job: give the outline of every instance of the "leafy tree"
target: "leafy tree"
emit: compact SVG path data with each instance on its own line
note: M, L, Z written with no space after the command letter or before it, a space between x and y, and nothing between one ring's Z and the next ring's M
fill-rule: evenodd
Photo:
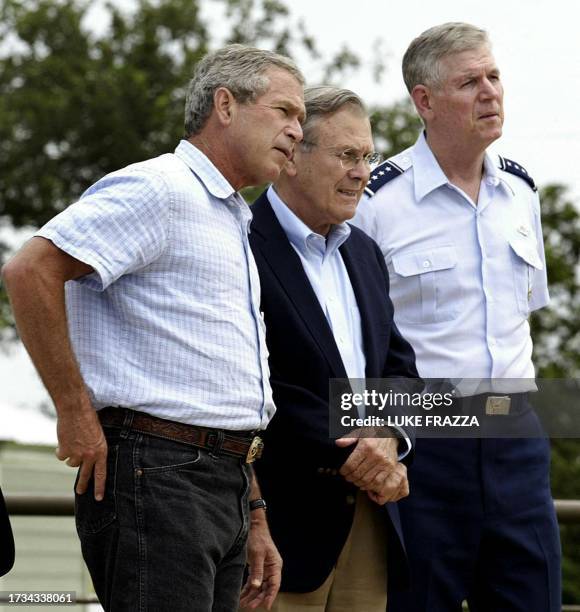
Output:
M72 0L57 2L50 0L4 0L0 5L3 26L0 32L0 47L12 50L0 63L0 163L2 174L0 214L8 216L14 227L43 224L103 174L135 161L171 150L182 132L182 120L175 121L182 113L183 88L196 61L207 51L208 39L207 27L199 18L198 3L190 0L167 0L157 5L141 0L135 13L125 15L112 5L107 5L112 25L105 35L98 38L88 30L86 22L89 3Z
M580 377L580 309L577 304L580 293L580 270L578 264L580 260L580 213L566 195L566 187L555 184L547 186L541 190L542 216L551 301L550 308L540 310L533 314L531 321L535 346L535 360L539 376L549 378Z
M332 57L324 59L302 21L292 22L287 6L278 0L210 0L214 9L222 11L219 26L227 32L223 40L217 41L212 26L200 13L202 0L136 0L132 11L124 12L110 3L103 8L110 19L110 28L98 35L90 28L91 6L90 0L0 0L0 227L40 226L71 202L103 174L133 162L172 150L182 134L184 88L197 61L210 49L226 42L240 42L269 48L295 57L299 63L318 70L316 81L340 83L346 72L362 68L359 57L343 44ZM578 376L580 372L580 313L576 304L579 284L577 263L580 257L580 216L561 185L549 185L542 190L543 221L553 307L534 314L532 321L535 344L535 358L541 376ZM409 101L371 109L371 121L378 150L388 156L413 144L421 125ZM575 440L557 440L553 447L553 488L557 497L580 498L580 443ZM580 603L580 526L562 527L565 556L564 599ZM0 286L0 342L12 327L6 296ZM379 61L368 67L377 77L384 67ZM6 254L0 243L0 264ZM257 190L247 193L252 201Z
M580 213L566 195L566 188L561 185L549 185L541 190L542 216L551 301L551 307L542 309L533 314L531 321L534 344L534 357L537 368L537 376L545 378L580 378L580 310L578 306L580 246ZM552 443L552 465L551 474L553 494L557 499L580 499L580 439L554 439ZM560 525L563 553L563 603L580 603L580 525Z

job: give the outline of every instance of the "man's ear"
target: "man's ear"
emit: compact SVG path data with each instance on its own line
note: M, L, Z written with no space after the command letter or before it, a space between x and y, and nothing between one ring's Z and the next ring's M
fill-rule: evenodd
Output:
M214 107L218 121L224 126L229 126L234 115L237 103L231 91L225 87L220 87L215 90L213 98L214 102Z
M418 113L423 120L427 121L431 118L433 111L431 103L431 89L423 85L419 84L412 89L411 97Z

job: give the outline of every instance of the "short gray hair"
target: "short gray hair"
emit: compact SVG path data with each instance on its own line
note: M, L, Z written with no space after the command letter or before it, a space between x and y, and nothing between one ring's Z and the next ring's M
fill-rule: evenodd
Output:
M231 44L208 54L198 62L187 90L185 109L185 131L187 138L200 132L212 112L214 92L221 87L227 88L239 103L251 102L268 90L269 80L263 73L270 68L279 68L285 70L293 76L303 85L304 77L294 62L289 58L271 51L259 49L239 44Z
M303 139L301 145L307 149L309 145L316 144L316 128L320 119L337 111L348 105L354 111L366 116L368 113L363 101L357 94L350 90L331 86L319 86L315 87L306 88L304 92L304 98L306 113L306 118L302 125L303 135Z
M439 86L442 81L440 66L441 60L448 55L477 49L483 46L491 47L488 33L484 30L470 24L459 22L449 22L428 29L412 41L404 55L402 65L403 77L409 93L419 84L435 87Z

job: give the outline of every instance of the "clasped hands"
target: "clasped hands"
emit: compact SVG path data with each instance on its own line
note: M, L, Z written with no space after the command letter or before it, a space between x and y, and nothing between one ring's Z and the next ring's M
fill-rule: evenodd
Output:
M335 441L339 447L345 447L356 444L356 446L339 472L345 479L367 493L368 497L374 502L380 505L390 502L395 502L409 495L409 486L406 466L398 460L398 437L360 437L364 435L368 436L370 432L361 431L358 436L341 438Z

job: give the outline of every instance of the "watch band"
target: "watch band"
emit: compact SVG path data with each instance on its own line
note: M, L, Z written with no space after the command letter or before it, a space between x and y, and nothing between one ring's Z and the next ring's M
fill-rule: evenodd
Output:
M249 507L250 511L252 511L258 509L262 509L266 510L267 509L267 505L264 499L260 498L249 501Z

